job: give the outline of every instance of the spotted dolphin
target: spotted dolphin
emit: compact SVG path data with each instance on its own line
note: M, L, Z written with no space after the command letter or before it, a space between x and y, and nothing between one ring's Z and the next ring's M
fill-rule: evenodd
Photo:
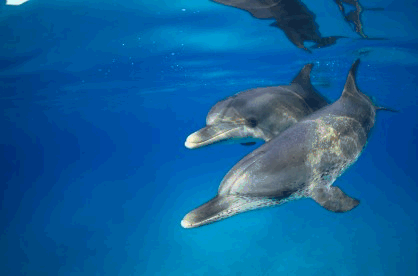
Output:
M306 64L289 85L285 85L270 87L265 87L252 89L238 93L217 103L212 107L207 116L206 121L207 126L191 134L186 139L185 146L190 149L197 148L225 140L249 137L268 141L309 114L327 105L327 101L312 85L310 79L310 74L313 64Z
M366 144L375 121L376 110L384 108L376 107L370 99L358 89L354 79L359 62L358 59L350 69L341 97L335 102L313 113L289 128L242 159L229 171L220 184L216 197L190 212L181 220L181 225L185 228L199 227L247 211L264 207L282 204L291 200L302 198L311 198L328 210L335 212L345 212L353 209L359 204L358 200L347 195L338 187L332 185L337 178L351 165L356 161Z

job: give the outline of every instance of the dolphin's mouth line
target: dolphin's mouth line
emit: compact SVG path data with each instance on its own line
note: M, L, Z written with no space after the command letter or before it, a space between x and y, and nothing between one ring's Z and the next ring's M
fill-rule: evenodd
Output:
M203 220L196 223L192 223L182 220L182 226L185 228L194 228L212 223L247 211L258 209L264 207L268 207L281 204L282 202L273 198L263 197L253 196L255 197L249 196L243 196L235 195L235 202L243 201L230 208L223 211L213 216ZM252 200L256 199L256 201Z
M194 223L188 222L183 219L181 225L185 228L194 228L209 224L229 217L249 211L254 210L261 208L268 207L272 207L284 204L290 201L302 198L306 198L310 196L308 196L303 191L292 194L288 197L283 199L279 199L276 197L250 196L237 195L233 195L236 204L232 208L228 208L208 218L198 222Z
M198 142L188 142L188 143L196 145L198 145L210 142L210 141L214 140L218 137L222 135L224 135L239 128L246 125L240 125L238 126L233 128L216 134L217 135L211 136L209 137L211 138Z

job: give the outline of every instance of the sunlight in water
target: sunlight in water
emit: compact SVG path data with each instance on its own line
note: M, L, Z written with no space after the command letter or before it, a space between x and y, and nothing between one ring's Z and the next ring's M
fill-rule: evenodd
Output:
M6 0L6 5L20 5L30 0Z

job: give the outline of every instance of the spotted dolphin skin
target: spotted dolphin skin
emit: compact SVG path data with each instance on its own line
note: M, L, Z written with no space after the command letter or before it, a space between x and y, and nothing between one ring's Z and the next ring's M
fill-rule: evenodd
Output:
M359 204L358 200L347 195L339 188L331 184L352 164L356 161L365 145L375 121L376 110L383 108L376 107L368 97L358 90L355 81L355 74L360 60L356 60L350 71L341 97L335 102L308 116L298 123L290 127L278 136L258 148L238 162L227 174L221 183L216 197L186 215L180 224L185 228L198 227L244 212L254 209L281 204L291 200L302 198L311 198L326 209L335 212L345 212L353 209Z
M306 64L295 78L290 85L286 85L270 87L257 88L241 92L217 103L209 112L206 119L207 126L188 136L185 143L186 147L192 149L197 148L218 142L231 139L236 139L248 137L261 139L268 141L280 133L306 116L328 104L326 99L319 94L312 85L310 79L310 74L313 64ZM245 143L245 145L251 145L251 143Z

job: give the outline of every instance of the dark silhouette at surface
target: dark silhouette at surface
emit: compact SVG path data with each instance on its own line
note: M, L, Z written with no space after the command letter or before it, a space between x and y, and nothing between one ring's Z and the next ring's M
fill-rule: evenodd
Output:
M335 44L339 38L346 38L348 37L340 36L333 36L329 37L326 37L322 38L322 40L309 48L314 49L320 48L327 47Z
M303 4L298 0L211 0L211 1L245 10L251 13L252 16L259 19L274 19L277 21L270 25L279 28L283 31L289 40L296 46L309 52L311 51L303 45L305 41L309 41L317 43L312 48L317 48L326 47L335 44L336 40L341 37L337 36L327 37L322 37L318 29L319 28L315 21L315 15Z
M365 8L361 6L358 0L334 0L338 6L344 18L354 30L357 33L363 38L370 39L374 39L379 40L384 38L370 38L364 33L363 28L363 24L361 20L361 16L363 11L367 10L372 11L378 11L385 10L382 8ZM349 12L346 12L343 3L353 6L355 9Z

